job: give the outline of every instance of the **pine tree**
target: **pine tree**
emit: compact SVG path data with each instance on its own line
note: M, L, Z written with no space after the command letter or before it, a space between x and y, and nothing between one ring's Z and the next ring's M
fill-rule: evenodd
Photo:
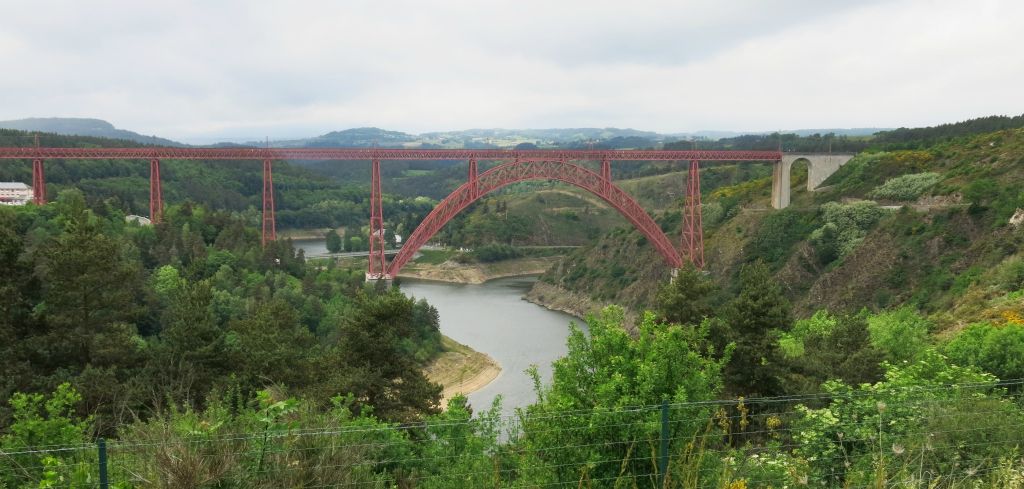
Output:
M400 420L412 420L425 413L436 412L441 394L441 387L429 381L417 361L402 346L416 335L415 303L395 287L385 292L360 295L357 299L357 310L343 320L338 329L338 343L323 356L321 370L329 373L324 384L338 392L348 392L372 407L374 414L385 419Z
M154 401L164 401L157 396L165 396L171 400L197 402L203 400L218 377L230 369L226 356L225 331L218 325L211 308L213 292L209 281L186 283L173 293L161 319L163 329L152 348L152 360L147 364L148 376L154 387Z
M107 333L110 328L120 329L120 324L133 323L141 311L137 296L142 287L141 272L136 261L128 257L126 248L121 241L102 232L100 220L84 207L72 203L69 207L64 231L43 249L35 274L43 285L42 304L36 309L48 326L48 356L57 365L84 365L92 362L93 337Z
M704 318L712 314L710 295L715 289L714 284L699 270L688 261L678 272L674 280L660 289L657 295L657 312L662 320L677 324L699 325Z
M748 396L766 396L778 394L782 391L778 378L781 373L779 365L778 337L780 332L789 330L793 322L790 302L783 296L781 287L762 260L742 266L740 274L740 291L724 312L727 329L721 339L735 343L735 349L725 371L726 384L732 394Z

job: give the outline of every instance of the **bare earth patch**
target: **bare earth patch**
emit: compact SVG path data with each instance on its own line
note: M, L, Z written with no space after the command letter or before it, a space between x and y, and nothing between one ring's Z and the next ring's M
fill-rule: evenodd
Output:
M442 345L445 351L425 369L425 373L429 380L443 386L442 401L441 405L446 406L448 400L457 394L469 394L486 386L501 373L501 367L495 360L488 355L474 350L445 336L442 339Z
M530 275L539 275L545 271L561 258L557 256L545 257L521 258L483 264L461 264L450 260L437 265L410 263L403 267L398 275L399 277L457 283L478 284L497 278Z

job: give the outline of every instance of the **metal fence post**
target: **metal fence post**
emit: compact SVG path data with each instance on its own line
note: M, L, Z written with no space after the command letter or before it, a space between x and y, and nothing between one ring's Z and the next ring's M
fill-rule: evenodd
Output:
M97 440L99 461L99 485L100 489L109 489L109 485L107 469L107 456L106 443L104 438L100 438Z
M670 434L669 427L669 405L668 400L663 400L661 407L661 432L659 458L659 488L664 488L668 469L669 451L669 438Z

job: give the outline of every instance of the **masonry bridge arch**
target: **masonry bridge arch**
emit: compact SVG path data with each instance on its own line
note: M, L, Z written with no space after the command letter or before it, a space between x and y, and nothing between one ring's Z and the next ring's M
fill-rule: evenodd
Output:
M807 162L808 171L807 190L812 191L818 188L825 180L853 158L854 154L842 154L792 153L783 153L782 158L774 163L771 200L773 208L782 209L789 206L791 199L791 172L793 164L802 160Z

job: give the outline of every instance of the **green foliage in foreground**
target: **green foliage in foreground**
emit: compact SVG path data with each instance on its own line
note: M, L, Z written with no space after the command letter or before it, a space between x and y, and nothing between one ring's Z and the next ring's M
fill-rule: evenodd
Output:
M1012 322L1001 326L996 326L990 323L980 323L971 325L945 344L943 350L952 360L965 365L975 365L1002 378L1011 379L1024 378L1024 325Z
M310 401L326 405L334 395L354 394L353 410L370 409L383 419L413 420L436 411L441 388L427 381L420 368L441 350L437 312L429 304L406 297L397 290L365 289L363 271L308 265L286 240L260 246L255 230L242 216L185 204L167 209L166 222L150 228L125 223L124 215L110 206L89 207L81 193L69 190L50 205L0 209L0 299L0 433L4 433L18 406L7 407L15 392L39 394L68 383L81 393L78 412L96 417L91 428L108 437L133 419L172 407L202 408L211 393L233 391L244 397L269 386L283 385Z
M379 416L381 412L400 419L430 410L414 400L430 398L404 386L410 377L388 384L400 370L393 353L373 346L410 338L398 348L426 342L403 328L437 319L404 319L409 302L395 294L356 297L359 319L340 330L342 355L321 366L331 384L345 385L351 394L320 401L324 394L301 387L301 377L262 391L245 391L246 377L223 393L212 389L202 404L180 401L157 409L154 415L123 425L110 445L112 477L119 487L289 487L311 485L360 485L372 487L510 487L567 484L601 487L657 487L663 402L667 403L669 464L665 487L963 487L1021 487L1021 467L1014 450L1024 442L1024 415L1017 391L1004 389L984 367L1015 375L1021 326L974 325L942 347L951 357L940 354L928 341L929 323L910 308L880 314L834 315L823 311L789 328L788 307L763 263L745 268L739 293L722 316L682 325L657 322L655 314L645 314L633 335L625 329L623 310L612 307L589 319L589 335L573 327L566 356L555 362L552 382L545 386L534 370L538 400L511 419L500 418L498 404L474 415L464 398L453 399L444 413L420 416L417 423L394 424ZM95 483L95 448L39 453L25 448L82 443L90 438L96 419L82 418L73 407L83 398L65 383L49 398L37 394L12 396L13 422L0 439L0 480L13 487L25 480L44 487L52 481L82 488ZM314 336L257 326L268 318L288 316L268 303L249 317L233 320L222 350L242 375L255 369L251 362L266 361L270 371L292 373L303 367L288 363L290 348L304 349ZM191 325L215 323L198 308L186 305L207 293L167 264L153 273L153 292L163 301L185 294L184 307L166 313ZM707 279L694 271L683 271L680 280L665 292L700 299ZM717 400L722 392L763 392L767 387L794 397ZM667 313L693 311L669 300L660 306ZM210 361L188 356L198 366ZM410 314L434 314L428 308ZM722 349L713 346L732 338Z
M827 382L824 394L799 401L781 398L716 401L722 363L701 352L707 330L657 323L652 315L646 315L634 340L621 329L622 309L611 308L591 319L592 337L574 329L566 358L556 362L552 384L538 387L538 401L511 418L499 417L498 403L475 415L462 396L451 400L446 411L409 425L385 422L366 409L353 409L353 396L335 396L327 406L288 396L275 387L244 398L233 392L210 396L202 410L183 406L125 426L119 439L108 441L111 480L118 488L193 487L279 487L338 486L432 488L548 486L700 488L793 487L1024 488L1018 448L1024 441L1024 432L1010 428L1024 424L1024 411L1018 398L1001 387L993 376L955 364L934 350L925 350L915 362L886 366L883 380L854 386L838 381ZM93 487L96 482L95 445L73 446L87 438L89 421L78 418L70 407L79 397L66 384L51 396L17 396L20 408L9 433L0 438L0 487ZM662 401L668 401L668 466L664 486L658 486ZM51 441L63 445L61 450L40 453Z
M900 366L888 365L884 381L855 388L836 382L825 383L825 388L835 398L827 407L818 408L800 407L802 417L795 424L796 456L807 460L810 479L825 482L825 487L870 485L878 481L917 479L911 487L928 487L928 480L954 479L959 467L966 465L977 471L981 467L991 467L1024 441L1024 432L1003 426L1020 426L1024 419L1021 406L995 387L996 378L973 368L956 366L934 350L924 350L917 361ZM949 388L949 384L968 385L963 388Z
M867 320L872 344L886 353L889 360L895 362L912 361L925 351L929 341L929 331L932 325L909 306L894 310L881 313L871 316Z
M645 455L656 448L653 442L659 412L650 409L640 415L628 412L628 408L665 402L682 403L712 400L722 387L722 370L729 358L729 352L717 360L709 353L707 337L708 330L656 322L653 314L647 313L640 323L635 339L623 328L623 309L610 306L599 316L588 317L590 337L574 326L567 341L567 356L555 362L551 387L543 387L535 370L533 374L539 401L520 413L525 452L539 454L527 460L527 467L553 466L552 474L542 474L544 482L551 483L579 478L579 466L588 466L587 477L601 481L650 473L650 464ZM703 426L702 419L710 414L707 407L696 407L677 412L683 419L672 426L671 437L683 439L692 438ZM574 450L545 452L545 447L576 446ZM624 457L626 448L637 451L633 457ZM623 441L632 441L633 446L626 447Z

